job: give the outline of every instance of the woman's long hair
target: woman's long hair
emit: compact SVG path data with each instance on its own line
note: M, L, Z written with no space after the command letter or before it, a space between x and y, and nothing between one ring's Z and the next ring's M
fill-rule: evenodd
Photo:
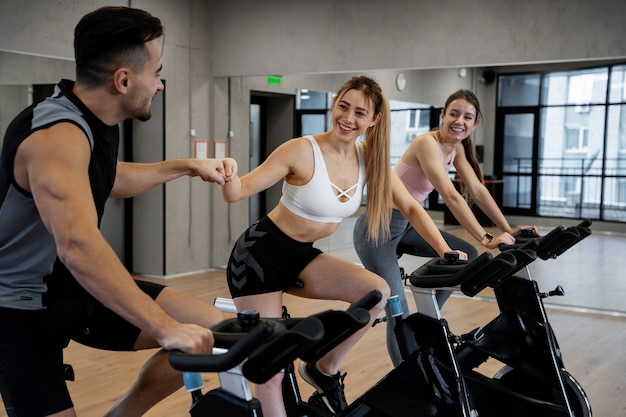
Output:
M391 219L392 199L390 151L390 115L389 106L380 86L371 78L364 76L356 76L349 80L339 91L336 96L335 102L339 101L347 91L352 90L361 91L365 97L373 106L374 115L381 114L380 118L376 124L366 130L364 144L366 156L365 164L367 192L366 212L368 229L368 238L379 239L387 239L389 234L389 224Z
M476 116L476 123L482 120L482 114L480 108L480 102L472 91L465 89L460 89L450 95L446 101L442 112L442 116L446 113L450 104L457 99L461 99L466 101L475 107L477 113ZM484 184L484 176L476 155L473 142L471 135L462 141L462 145L464 149L467 159L479 180ZM464 183L461 183L461 192L463 195L467 195L468 191ZM440 130L436 128L432 130Z

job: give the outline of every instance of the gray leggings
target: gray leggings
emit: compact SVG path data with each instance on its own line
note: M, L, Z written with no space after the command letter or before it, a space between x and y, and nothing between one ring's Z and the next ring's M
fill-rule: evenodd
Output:
M415 230L398 210L394 209L391 216L389 240L376 242L367 239L367 224L365 212L360 215L355 224L353 234L354 247L365 268L377 274L386 280L390 287L392 296L398 294L405 318L410 314L396 254L396 249L399 243L415 247L418 251L419 256L428 257L438 257L437 253ZM393 330L395 326L395 320L391 315L388 307L385 307L387 329L386 334L388 352L394 366L398 365L402 360ZM475 259L479 254L472 244L449 233L441 230L442 235L452 249L459 250L466 252L470 260ZM442 291L436 294L440 308L450 295L449 291Z

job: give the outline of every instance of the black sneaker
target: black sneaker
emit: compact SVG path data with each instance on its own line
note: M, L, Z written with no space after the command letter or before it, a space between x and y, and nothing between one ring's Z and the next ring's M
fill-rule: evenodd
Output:
M328 376L318 370L316 364L301 362L299 365L299 373L304 380L315 388L327 410L336 415L347 407L344 391L344 380L346 373L342 374L338 373L333 376Z

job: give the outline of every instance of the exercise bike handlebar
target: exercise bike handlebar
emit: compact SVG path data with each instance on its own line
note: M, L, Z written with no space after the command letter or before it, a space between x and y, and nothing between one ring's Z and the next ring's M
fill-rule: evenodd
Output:
M244 329L235 318L225 320L212 327L216 347L229 348L225 354L189 354L174 350L170 354L170 364L176 369L189 372L224 372L237 366L243 362L242 373L249 380L255 383L264 383L297 358L307 361L316 360L361 328L368 324L370 320L369 309L379 302L382 297L379 291L373 291L350 306L346 311L328 310L303 318L261 318L258 323L250 329Z
M485 252L471 262L461 261L452 257L450 259L434 258L415 270L408 278L412 286L424 288L434 288L459 287L465 295L474 296L488 286L495 287L499 285L506 279L532 262L538 257L544 260L557 257L574 245L591 234L590 228L591 220L586 220L577 225L569 227L558 226L544 236L516 236L516 243L512 245L499 245L501 252L494 258L489 252Z
M472 297L488 286L496 287L517 270L536 259L532 250L519 248L503 252L494 257L490 252L485 252L472 261L450 260L439 258L433 258L414 271L408 278L412 286L424 288L435 288L458 287L466 295Z
M585 220L577 225L568 227L558 226L544 236L526 236L522 233L518 235L513 235L516 239L516 243L512 245L500 245L499 250L504 251L516 248L529 248L534 250L539 258L545 260L558 257L571 247L591 234L590 226L593 223L589 220ZM537 247L532 248L532 244Z
M304 353L323 339L325 329L323 323L317 318L311 316L301 320L297 324L287 331L282 333L250 354L247 360L242 364L242 372L247 379L255 383L263 383L267 381Z
M308 316L318 320L322 323L323 335L319 341L301 347L296 355L285 355L288 350L279 342L271 344L255 353L244 366L244 373L253 381L261 372L270 373L274 370L278 372L297 357L306 362L315 362L354 333L369 323L371 318L369 310L382 300L382 295L378 290L373 290L351 305L345 311L335 310L327 310ZM291 321L300 319L287 318L278 320L288 325ZM279 360L274 358L284 356ZM270 368L265 372L263 368Z
M349 306L346 312L351 312L357 309L362 309L369 310L381 301L383 295L379 291L373 290L367 294L359 300Z
M213 331L216 347L229 347L225 353L217 354L190 354L179 351L171 351L169 359L171 364L175 369L186 372L225 372L242 364L242 373L249 380L256 383L264 383L301 354L315 344L321 341L324 334L323 322L312 316L297 320L291 318L288 324L293 327L287 328L281 319L262 319L247 332L241 332L241 326L237 325L237 319L227 319L217 324L222 331Z
M213 330L213 334L216 347L229 347L225 354L191 354L183 352L179 350L171 350L169 357L169 361L172 367L180 371L195 372L222 372L235 367L240 364L244 360L262 344L275 334L278 324L270 321L262 321L250 331L246 333L240 332L234 333L224 332ZM227 329L235 329L237 320L233 318L219 322Z

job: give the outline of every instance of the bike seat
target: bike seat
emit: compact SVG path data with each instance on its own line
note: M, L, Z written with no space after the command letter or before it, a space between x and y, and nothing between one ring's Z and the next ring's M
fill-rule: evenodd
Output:
M403 254L407 254L415 256L419 256L421 255L417 252L417 248L415 246L402 244L403 243L399 243L396 248L396 254L397 258L400 258Z

